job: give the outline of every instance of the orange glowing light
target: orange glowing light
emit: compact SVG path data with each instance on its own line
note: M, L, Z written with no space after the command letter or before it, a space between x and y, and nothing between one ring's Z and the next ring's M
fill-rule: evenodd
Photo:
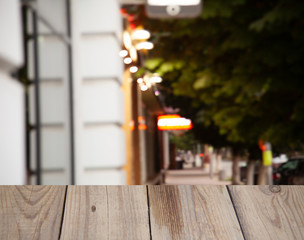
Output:
M140 130L147 130L147 127L145 117L141 116L138 116L138 125L139 123L138 128Z
M158 123L157 121L158 130L188 130L192 129L192 123L190 119L182 118L180 115L174 114L170 115L162 115L158 116Z
M139 124L138 129L141 130L147 130L147 126L144 124Z
M263 152L267 150L266 146L263 141L264 140L259 140L259 147Z

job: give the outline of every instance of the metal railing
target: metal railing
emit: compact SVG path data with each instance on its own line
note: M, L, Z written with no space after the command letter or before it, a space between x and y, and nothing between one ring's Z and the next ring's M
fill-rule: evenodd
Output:
M42 22L47 28L53 36L57 37L60 41L66 45L68 52L68 72L69 116L70 164L71 174L70 183L75 184L74 143L74 122L73 118L74 114L73 99L72 53L71 34L71 23L70 0L66 0L66 11L67 33L66 35L59 32L56 29L46 18L40 14L36 5L36 1L22 0L22 14L24 34L24 51L25 63L22 71L22 75L18 78L22 78L22 82L25 86L26 121L26 163L28 174L28 183L31 175L36 175L36 184L40 185L42 182L41 174L42 170L41 163L41 109L40 102L41 92L40 88L39 55L39 44L38 40L39 36L38 22ZM35 101L35 126L31 125L29 115L30 110L29 97L29 86L34 84L35 91L34 95ZM27 44L29 40L33 40L33 56L34 74L33 79L29 79L28 72L28 53L29 49ZM35 171L31 171L31 163L30 159L32 154L31 149L31 137L30 131L35 130L36 141L35 145L36 165ZM32 34L27 33L28 14L31 14L32 18L32 22L30 23L32 26Z

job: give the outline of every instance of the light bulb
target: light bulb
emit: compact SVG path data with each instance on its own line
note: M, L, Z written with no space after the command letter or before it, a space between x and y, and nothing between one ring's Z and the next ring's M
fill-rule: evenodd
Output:
M141 85L141 90L144 91L148 90L148 86L144 85Z
M133 61L137 61L137 57L138 59L137 54L137 49L136 48L132 46L130 49L130 56Z
M136 73L138 71L138 67L137 66L134 66L130 67L130 72L132 73Z
M119 56L122 57L122 58L127 56L128 55L128 51L126 50L122 50L119 52Z
M137 44L136 43L136 48L137 50L141 50L144 49L149 50L153 49L154 46L153 43L149 42L141 42Z
M124 63L127 64L128 64L132 63L132 59L129 57L128 57L124 59Z
M137 29L139 30L135 30L132 34L132 39L137 40L144 40L149 39L151 35L149 31L142 29Z
M150 82L154 83L158 83L162 82L162 78L159 76L154 76L150 77Z
M123 41L126 49L130 49L132 45L132 41L130 35L128 31L124 31L123 36Z

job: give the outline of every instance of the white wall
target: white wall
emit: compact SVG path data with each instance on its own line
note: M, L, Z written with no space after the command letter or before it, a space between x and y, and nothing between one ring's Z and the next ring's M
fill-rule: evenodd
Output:
M0 0L0 31L1 35L0 40L0 185L9 184L25 184L25 144L24 109L24 94L22 86L17 80L11 78L9 73L22 65L23 57L21 27L19 1L17 0Z
M125 140L124 132L121 127L124 121L124 116L123 93L121 88L123 73L123 65L119 55L121 44L122 21L119 11L119 3L115 0L71 0L72 8L73 57L75 122L76 176L76 184L126 184L126 179L125 172L122 168L125 164L126 159Z
M125 138L122 126L124 119L123 94L121 88L123 73L123 64L118 54L121 47L122 20L119 11L119 3L115 0L71 0L72 9L73 57L75 128L75 150L76 184L126 184L126 174L123 168L126 159ZM39 53L41 96L39 100L41 108L41 127L42 184L70 184L71 167L70 162L70 152L69 125L67 48L61 41L51 34L47 27L39 22ZM20 83L10 77L10 72L20 66L23 60L19 0L0 0L0 7L0 163L0 184L25 184L25 133L24 90ZM66 16L65 1L59 0L37 0L37 10L45 18L62 34L66 34ZM35 125L34 98L34 86L30 90L30 122ZM29 77L33 78L33 42L29 41L28 45L29 53ZM35 171L35 131L31 131L32 168ZM31 25L27 27L31 32Z

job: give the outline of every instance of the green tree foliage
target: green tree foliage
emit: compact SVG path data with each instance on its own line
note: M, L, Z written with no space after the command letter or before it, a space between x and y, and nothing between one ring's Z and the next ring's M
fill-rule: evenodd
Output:
M192 119L207 126L216 126L221 134L227 137L230 142L249 144L257 144L259 139L272 142L276 147L288 146L294 148L302 145L304 141L304 34L304 2L295 0L271 0L267 1L245 0L205 0L202 16L196 19L180 20L145 20L145 26L152 31L155 48L150 54L145 67L151 71L155 71L162 75L165 80L165 85L172 89L173 101L186 112L192 107ZM187 99L187 106L183 106L183 97Z
M192 131L188 131L183 134L179 135L170 135L170 142L174 143L178 149L179 150L193 150L193 149L195 145L195 140Z

